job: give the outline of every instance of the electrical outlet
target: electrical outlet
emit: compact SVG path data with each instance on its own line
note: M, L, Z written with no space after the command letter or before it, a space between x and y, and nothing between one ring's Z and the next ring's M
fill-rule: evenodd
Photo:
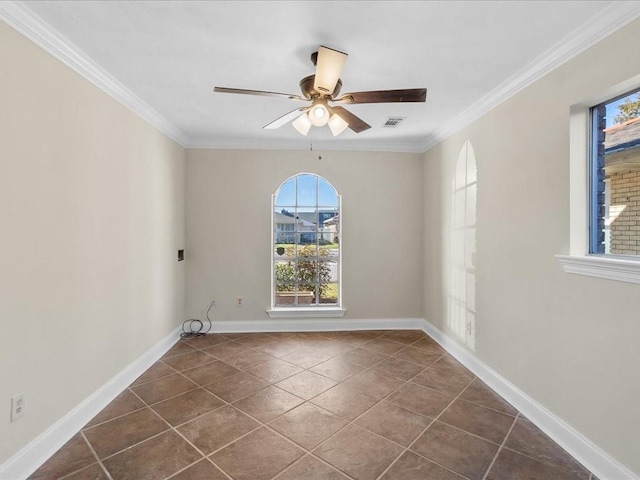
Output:
M24 392L11 397L11 417L10 421L13 422L20 418L24 415L25 407L25 394Z
M243 305L243 299L241 297L237 297L236 300L236 307L242 307Z

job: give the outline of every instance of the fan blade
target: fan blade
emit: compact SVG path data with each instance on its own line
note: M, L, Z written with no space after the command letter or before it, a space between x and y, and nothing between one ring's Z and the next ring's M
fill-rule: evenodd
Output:
M363 131L371 128L372 127L358 117L342 107L336 106L338 107L331 107L331 112L338 115L347 122L350 129L357 133L359 133Z
M410 102L426 102L427 88L421 89L407 89L389 90L371 91L348 93L333 101L351 104L374 103L387 103Z
M291 111L268 124L263 127L263 129L276 129L292 121L296 118L302 113L307 111L311 107L301 107Z
M314 89L326 95L331 95L334 91L347 58L347 54L324 46L320 46L317 57L316 71L314 83Z
M221 93L227 93L242 94L264 96L283 96L289 98L289 99L302 100L306 101L307 99L299 96L299 95L290 94L275 92L253 90L221 87L214 87L214 92Z

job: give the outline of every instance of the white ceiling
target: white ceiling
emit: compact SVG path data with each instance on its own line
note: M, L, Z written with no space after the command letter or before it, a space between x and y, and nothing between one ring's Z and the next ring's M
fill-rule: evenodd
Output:
M93 70L112 79L134 108L152 112L157 124L184 145L224 148L306 148L337 149L422 151L543 73L640 14L639 2L575 1L389 1L257 1L181 1L34 1L12 3L16 10L53 34L79 58L98 66ZM358 135L349 130L334 139L327 127L313 129L308 137L302 137L288 124L276 130L261 130L264 125L301 104L290 99L213 93L214 85L299 94L299 80L315 71L308 57L322 44L350 54L342 74L343 92L428 87L427 103L355 105L346 107L374 127ZM382 128L388 116L407 117L398 129Z

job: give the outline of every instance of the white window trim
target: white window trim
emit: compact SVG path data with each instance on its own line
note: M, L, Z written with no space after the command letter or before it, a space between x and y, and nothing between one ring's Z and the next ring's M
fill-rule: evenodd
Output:
M311 308L307 307L274 307L267 310L267 312L270 318L343 318L347 310L339 307L320 307Z
M569 254L560 254L555 256L567 273L640 284L640 257L630 256L601 255L589 254L588 240L589 236L589 168L590 164L589 151L589 134L590 126L589 113L591 106L596 105L636 88L640 85L640 74L608 89L600 94L570 107L570 231Z
M582 256L566 255L555 255L566 272L572 274L576 274L631 283L640 284L640 260L630 259L606 255L586 255Z

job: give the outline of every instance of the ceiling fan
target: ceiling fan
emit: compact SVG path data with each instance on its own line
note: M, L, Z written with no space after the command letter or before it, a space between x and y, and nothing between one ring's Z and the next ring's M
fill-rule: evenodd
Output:
M361 119L341 106L329 105L335 103L354 104L411 102L426 102L426 88L369 91L348 93L339 96L342 85L340 76L348 55L344 53L328 47L320 46L318 51L311 54L311 61L316 67L316 73L300 80L301 95L222 87L215 87L213 92L269 96L278 96L300 101L310 101L311 105L296 108L266 125L262 129L276 129L290 122L301 135L307 135L312 125L320 127L328 124L335 137L348 127L358 134L372 127Z

